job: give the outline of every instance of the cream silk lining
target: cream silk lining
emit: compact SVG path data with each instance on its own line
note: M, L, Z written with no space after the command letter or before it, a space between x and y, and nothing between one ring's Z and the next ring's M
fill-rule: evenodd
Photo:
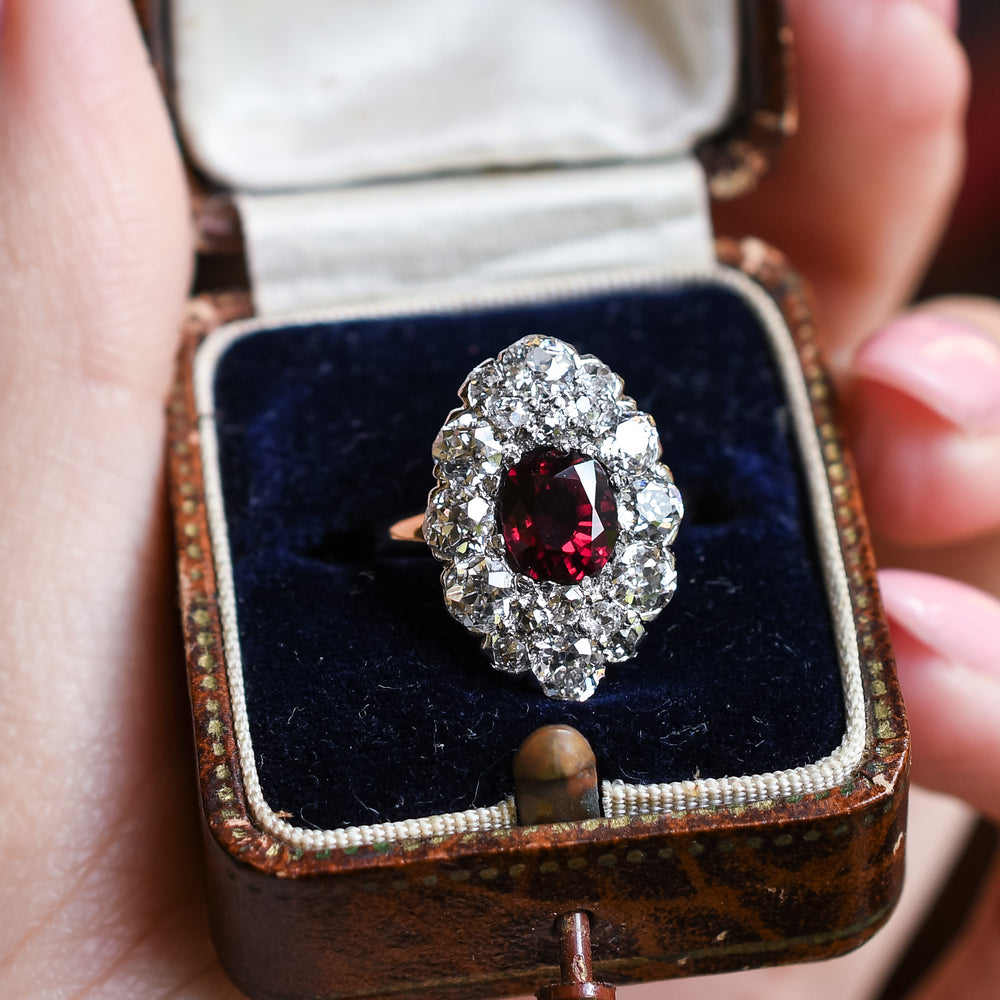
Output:
M171 0L175 106L186 149L209 178L233 190L240 208L256 313L278 315L352 302L668 261L677 266L707 265L713 257L705 180L692 151L700 139L717 131L732 109L738 59L736 0L516 0L501 4L491 0L241 0Z
M507 0L252 0L171 0L172 74L176 115L186 147L202 171L227 188L261 194L326 189L418 177L662 160L690 152L700 139L717 131L732 107L738 57L736 0Z

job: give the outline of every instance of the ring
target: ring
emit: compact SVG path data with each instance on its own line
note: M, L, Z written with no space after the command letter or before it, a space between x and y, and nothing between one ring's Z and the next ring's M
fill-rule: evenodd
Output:
M661 445L654 421L623 393L623 380L593 355L581 355L570 345L550 337L529 335L474 368L458 392L463 405L450 413L432 445L435 480L422 521L422 537L443 565L442 584L446 606L451 615L481 640L496 669L510 673L532 672L549 698L582 702L593 694L608 665L631 659L648 623L655 619L675 592L677 576L671 548L683 514L683 502L668 467L660 462Z

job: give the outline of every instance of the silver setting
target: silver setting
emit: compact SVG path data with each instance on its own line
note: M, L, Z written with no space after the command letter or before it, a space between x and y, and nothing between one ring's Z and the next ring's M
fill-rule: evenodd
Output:
M436 557L445 564L441 579L447 608L454 618L483 639L483 647L497 669L512 673L532 672L549 698L582 702L593 694L608 665L631 659L647 625L658 615L676 590L676 574L671 547L683 515L683 503L668 467L660 462L661 446L654 420L625 395L622 379L594 356L579 354L572 346L552 337L524 337L470 372L459 393L463 406L451 412L432 445L436 486L430 493L422 534ZM534 580L512 567L496 515L496 499L502 474L538 446L580 451L599 460L607 470L618 508L619 532L613 556L597 574L567 585Z

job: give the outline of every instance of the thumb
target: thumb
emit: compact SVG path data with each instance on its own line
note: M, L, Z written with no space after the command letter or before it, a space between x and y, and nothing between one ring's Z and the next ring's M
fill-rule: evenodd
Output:
M163 102L128 2L121 0L0 0L0 299L4 304L0 342L5 369L21 369L45 389L51 377L122 387L160 402L164 396L190 264L187 202L183 175Z

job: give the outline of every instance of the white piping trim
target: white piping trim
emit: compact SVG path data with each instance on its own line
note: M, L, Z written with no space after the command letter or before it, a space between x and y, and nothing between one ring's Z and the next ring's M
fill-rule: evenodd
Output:
M776 772L645 785L602 781L602 808L605 816L659 814L802 795L829 790L845 782L861 762L865 744L866 718L857 635L824 460L797 351L779 309L764 290L745 274L720 264L678 272L654 267L524 282L472 292L431 294L325 310L287 320L286 327L528 303L600 293L713 282L729 287L750 303L769 338L788 398L795 432L803 463L838 648L847 714L845 737L833 753L808 765ZM247 797L254 820L262 830L303 849L317 850L515 826L516 812L512 798L494 806L391 823L322 830L297 827L275 814L263 797L253 751L244 690L233 577L218 458L218 444L214 415L214 376L220 358L237 339L283 324L279 317L227 323L205 338L194 359L194 384L199 423L206 506L213 551L236 740Z

